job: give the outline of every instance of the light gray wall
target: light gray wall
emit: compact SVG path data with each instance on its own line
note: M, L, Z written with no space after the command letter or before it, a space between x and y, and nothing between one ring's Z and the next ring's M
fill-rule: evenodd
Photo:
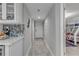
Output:
M35 20L31 19L31 43L32 45L32 40L34 40L34 21Z
M24 55L28 54L29 49L31 45L31 20L30 23L30 27L28 29L27 26L28 18L30 18L30 15L28 10L25 4L24 7L24 20L25 28L24 37L25 35L24 42Z
M53 5L49 12L47 17L45 21L44 27L45 39L49 47L55 56L56 50L56 37L55 39L56 36L55 31L56 33L55 20L55 5Z
M63 29L64 25L63 23L64 21L63 22L64 18L63 16L64 16L63 12L64 8L63 9L63 4L57 3L58 4L53 4L52 8L50 10L50 12L49 12L45 21L44 27L45 35L45 39L50 49L53 54L58 56L59 55L65 55L63 54L64 44L64 37L63 39L64 35L63 37L64 33L64 30L63 32L64 28Z
M0 24L0 32L4 31L3 30L3 24Z

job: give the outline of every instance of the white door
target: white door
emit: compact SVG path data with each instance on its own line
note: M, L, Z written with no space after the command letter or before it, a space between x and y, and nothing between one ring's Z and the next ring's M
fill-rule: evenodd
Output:
M35 34L34 32L35 38L43 38L44 30L44 28L43 21L35 21L34 24L34 30Z

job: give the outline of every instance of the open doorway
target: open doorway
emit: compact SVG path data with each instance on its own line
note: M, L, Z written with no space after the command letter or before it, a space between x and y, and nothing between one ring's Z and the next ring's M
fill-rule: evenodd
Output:
M66 56L79 56L79 3L66 3L65 6L65 17L66 23L66 27L65 31L67 32L65 32L66 36L66 42L65 40L66 46Z
M35 20L34 23L34 38L37 39L43 39L44 37L44 21L42 20Z

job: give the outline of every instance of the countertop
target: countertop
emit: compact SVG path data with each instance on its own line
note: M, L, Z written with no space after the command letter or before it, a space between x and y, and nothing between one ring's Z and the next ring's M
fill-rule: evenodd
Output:
M2 40L0 40L0 45L11 45L20 40L24 38L24 36L20 36L16 37L10 37L6 39Z

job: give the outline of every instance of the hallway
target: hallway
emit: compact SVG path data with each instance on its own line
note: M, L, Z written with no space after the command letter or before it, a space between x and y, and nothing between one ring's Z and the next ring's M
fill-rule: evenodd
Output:
M61 41L60 38L61 40L60 35L61 37L60 32L61 34L60 27L60 20L61 16L60 18L61 12L60 14L61 7L63 10L63 6L60 4L52 4L54 3L48 4L50 3L42 4L44 3L36 4L30 4L32 3L28 4L27 3L25 4L24 5L24 9L25 7L24 12L24 18L25 22L24 20L25 26L25 33L24 48L24 54L30 56L47 56L56 55L60 55L61 51L60 53L61 48L60 41ZM44 37L44 39L41 39L42 38ZM35 39L38 38L39 38L39 39Z
M40 39L36 39L32 41L32 46L29 53L29 56L51 56L51 54L46 45L44 41L45 40L38 38Z

